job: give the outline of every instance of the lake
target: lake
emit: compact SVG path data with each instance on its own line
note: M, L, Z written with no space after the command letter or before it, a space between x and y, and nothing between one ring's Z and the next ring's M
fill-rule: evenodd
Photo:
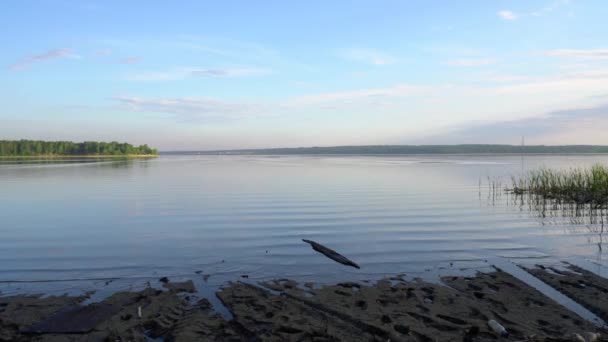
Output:
M489 181L499 181L508 186L510 176L541 166L566 168L608 161L607 155L530 156L262 156L164 155L153 160L0 160L0 290L4 294L41 291L59 291L106 286L112 278L123 287L165 276L176 278L201 277L194 272L211 275L207 283L214 285L246 275L251 279L290 278L321 281L374 278L403 272L414 275L447 272L451 269L477 270L498 259L516 263L541 263L575 260L606 266L601 247L603 238L586 218L572 219L551 208L542 215L512 197L488 187ZM360 271L340 265L313 251L303 238L317 241L345 255L361 265Z

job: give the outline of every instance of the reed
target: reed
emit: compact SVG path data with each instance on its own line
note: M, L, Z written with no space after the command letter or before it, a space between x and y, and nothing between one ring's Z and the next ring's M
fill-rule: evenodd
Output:
M567 170L555 170L547 168L541 168L536 170L532 170L520 177L512 177L512 187L507 191L517 194L523 194L528 193L532 195L537 195L546 198L570 201L580 204L593 204L597 206L602 206L608 203L608 167L601 164L596 164L589 168L574 168Z

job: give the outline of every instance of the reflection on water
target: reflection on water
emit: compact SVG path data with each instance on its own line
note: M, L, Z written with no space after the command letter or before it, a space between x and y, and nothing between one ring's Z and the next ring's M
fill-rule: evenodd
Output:
M30 167L31 168L51 167L80 166L90 165L101 166L107 166L115 168L126 167L130 167L134 163L149 160L147 159L141 159L137 160L129 158L121 158L117 157L109 158L76 158L78 157L64 158L59 157L55 158L4 158L0 157L0 166L4 170L11 168L15 168L22 169ZM146 165L144 162L142 165Z
M510 204L522 211L526 210L539 220L539 223L543 226L556 226L565 227L564 234L570 234L576 236L584 235L589 245L597 247L597 260L601 263L606 231L605 223L608 221L608 209L605 204L601 205L593 203L579 203L562 199L550 198L541 195L529 193L517 194L501 192L502 193L494 196L507 196Z
M519 262L539 262L577 257L604 263L598 256L604 242L602 223L596 212L548 203L537 208L536 203L505 195L500 187L489 190L486 180L507 179L512 175L540 166L566 168L608 161L607 156L526 156L525 167L518 156L162 156L152 160L2 160L0 167L0 291L23 289L15 280L26 281L78 279L157 279L161 276L193 275L197 271L211 275L208 282L214 285L247 273L251 279L287 277L320 281L349 278L366 278L398 273L421 274L428 270L439 272L453 268L474 268L487 265L486 260L499 257ZM346 268L312 251L302 238L317 241L343 254L361 265L361 270ZM599 217L606 217L606 210L600 210Z

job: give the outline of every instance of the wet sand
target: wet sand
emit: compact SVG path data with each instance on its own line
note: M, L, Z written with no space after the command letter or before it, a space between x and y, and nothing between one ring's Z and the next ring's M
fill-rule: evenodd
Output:
M0 298L0 341L269 341L558 341L579 341L587 334L599 332L599 328L507 273L498 271L470 277L457 276L442 278L443 285L417 280L407 280L399 276L372 283L345 282L329 286L317 287L312 283L299 284L292 280L284 279L260 283L232 282L220 289L216 295L232 314L234 318L228 319L217 313L207 299L197 297L193 282L165 282L163 290L151 288L136 292L118 292L96 304L82 305L88 296L72 297L67 296L51 297L17 296ZM555 275L539 268L531 271L602 317L607 317L606 279L573 269L573 275ZM501 337L487 326L490 319L498 321L510 333L508 337ZM585 288L563 284L563 280L580 284L578 277L584 277Z
M574 265L567 264L567 270L562 270L551 267L537 266L536 268L527 270L532 274L588 309L603 319L608 322L608 279L600 277L588 271Z

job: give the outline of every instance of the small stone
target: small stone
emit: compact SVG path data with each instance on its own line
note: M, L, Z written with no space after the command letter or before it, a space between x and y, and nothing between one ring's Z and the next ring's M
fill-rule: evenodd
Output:
M579 334L577 333L575 333L570 336L571 340L575 342L586 342L584 338Z
M166 283L165 284L169 282L169 279L167 277L163 277L158 280L162 283Z
M582 336L585 342L595 342L600 340L600 334L591 332L585 332L581 334L583 335Z

